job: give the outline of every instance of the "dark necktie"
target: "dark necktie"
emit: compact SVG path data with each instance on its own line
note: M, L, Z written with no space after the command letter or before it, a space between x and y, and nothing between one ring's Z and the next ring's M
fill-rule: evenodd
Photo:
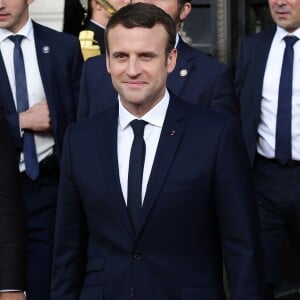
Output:
M17 111L20 112L26 111L29 107L26 77L23 55L21 47L21 43L23 36L19 35L15 35L8 38L15 44L13 56L14 62L14 67L16 90L16 101ZM37 159L36 149L35 145L33 132L25 131L23 135L23 148L25 167L25 171L28 176L33 180L35 180L39 174L39 167Z
M131 149L130 156L128 178L128 186L127 203L127 207L130 219L133 227L135 231L136 231L142 204L142 182L144 165L145 153L146 145L143 137L144 133L145 121L134 119L130 124L134 132L134 138Z
M294 36L287 36L284 38L286 45L284 54L280 80L278 100L277 120L276 129L276 136L275 157L277 161L284 165L291 157L291 126L292 94L293 72L294 51L293 46L297 42L298 38Z

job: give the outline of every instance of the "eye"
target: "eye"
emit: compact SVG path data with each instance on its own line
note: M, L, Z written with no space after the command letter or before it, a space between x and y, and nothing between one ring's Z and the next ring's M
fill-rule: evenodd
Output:
M143 53L139 56L140 58L140 59L144 61L148 61L152 60L155 56L153 53Z
M128 56L124 53L115 53L114 55L113 53L113 58L119 61L124 61L127 57Z

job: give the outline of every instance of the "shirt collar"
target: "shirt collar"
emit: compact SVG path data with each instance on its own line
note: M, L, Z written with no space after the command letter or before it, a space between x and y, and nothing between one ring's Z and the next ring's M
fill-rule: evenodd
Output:
M176 39L174 48L177 48L179 40L179 34L177 33L176 35Z
M288 35L295 36L299 39L300 39L300 28L296 29L295 31L291 33L286 31L286 30L281 27L277 26L277 29L276 34L279 40L279 41L283 41L284 37Z
M6 29L2 28L0 28L0 43L4 41L7 38L12 35L16 35L16 34L25 36L27 39L32 40L34 39L33 32L33 27L32 20L29 18L24 26L16 33L14 33Z
M143 116L142 116L141 120L145 121L149 124L162 128L166 114L170 99L169 92L166 90L164 97L149 111ZM118 95L119 101L119 123L122 130L125 130L132 120L137 119L137 117L132 114L125 109L120 100L120 99Z
M98 27L102 27L100 28L105 29L105 27L104 26L93 19L90 19L90 22L98 26Z

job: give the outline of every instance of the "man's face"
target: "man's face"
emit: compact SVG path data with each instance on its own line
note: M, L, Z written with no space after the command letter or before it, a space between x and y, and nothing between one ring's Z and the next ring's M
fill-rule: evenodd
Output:
M285 29L286 31L291 32L295 31L296 29L300 27L300 1L298 0L269 0L269 6L272 17L275 23L279 26Z
M109 4L117 11L124 6L130 3L131 0L103 0L105 1L98 0L92 0L90 5L92 6L93 16L93 18L97 20L97 13L95 12L99 11L99 8L104 8L104 9L102 9L103 12L106 11L107 15L106 17L110 20L111 14L108 10L105 9L105 3L106 2Z
M34 1L32 0L0 0L0 28L3 28L8 30L12 32L18 32L25 24L28 19L28 6Z
M185 3L183 7L180 6L178 0L132 0L132 3L143 2L152 4L160 8L166 12L167 14L171 16L175 23L178 29L181 22L182 21L186 18L189 13L191 9L191 7L190 3Z
M120 96L121 101L124 107L130 112L138 117L142 116L161 100L165 92L168 73L172 72L175 66L177 53L174 48L169 55L165 54L168 36L166 30L161 24L157 24L152 29L139 27L128 29L119 24L108 31L108 40L109 50L106 57L107 61L107 70L111 75L113 84Z
M129 4L130 2L130 0L109 0L109 2L116 10L117 11L124 6Z

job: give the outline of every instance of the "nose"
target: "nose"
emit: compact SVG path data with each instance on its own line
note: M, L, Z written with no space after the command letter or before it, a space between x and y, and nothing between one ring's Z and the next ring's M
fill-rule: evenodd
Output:
M135 78L139 76L141 72L141 68L140 68L138 60L135 58L131 58L128 63L127 70L127 75L131 78Z
M286 4L286 0L275 0L276 5L281 6Z

